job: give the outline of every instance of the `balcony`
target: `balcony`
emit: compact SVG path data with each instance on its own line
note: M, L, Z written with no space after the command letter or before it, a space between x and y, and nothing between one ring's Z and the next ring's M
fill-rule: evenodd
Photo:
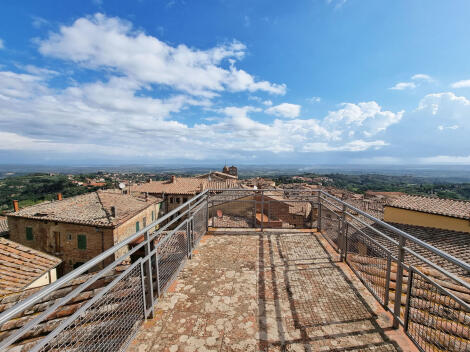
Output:
M114 247L55 282L14 305L7 306L0 316L1 336L0 349L42 351L57 350L80 351L322 351L468 351L470 347L470 286L468 282L470 267L467 263L385 223L364 211L320 191L297 192L289 191L217 190L202 193ZM145 240L132 247L128 246L143 235ZM112 256L113 262L102 269L101 263L109 263ZM82 275L87 269L94 273Z

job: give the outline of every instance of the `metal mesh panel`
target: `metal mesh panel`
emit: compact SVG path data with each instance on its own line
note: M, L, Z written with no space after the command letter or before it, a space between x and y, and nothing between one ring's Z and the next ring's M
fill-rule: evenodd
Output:
M408 334L420 347L424 351L453 351L457 352L466 351L470 351L470 308L468 304L465 305L455 299L449 291L438 286L427 277L419 272L413 270L409 301L408 326ZM470 301L469 296L461 293L459 295L463 300Z
M141 264L132 267L112 286L106 286L107 291L101 297L99 293L86 309L77 312L73 320L65 328L39 349L39 351L113 351L124 350L129 342L137 331L143 318L143 299L141 275Z
M336 251L339 251L339 237L341 226L341 216L335 212L329 209L325 206L322 206L321 213L321 232L330 243Z
M157 250L158 258L159 277L158 277L160 292L163 292L171 283L178 273L187 258L188 252L187 222L185 221L170 235L164 239L162 241Z
M193 246L195 246L199 241L202 236L206 233L207 227L207 209L206 203L203 203L202 205L197 208L193 216Z
M387 304L388 298L386 291L390 281L389 272L391 265L389 252L385 250L374 241L363 234L360 230L349 224L347 228L346 242L347 248L346 260L359 278L363 281L365 285L376 297L381 304Z
M260 212L260 208L258 204L255 205L255 201L253 197L248 194L238 199L230 199L213 202L210 209L211 221L211 226L221 228L251 228L255 227L255 216Z

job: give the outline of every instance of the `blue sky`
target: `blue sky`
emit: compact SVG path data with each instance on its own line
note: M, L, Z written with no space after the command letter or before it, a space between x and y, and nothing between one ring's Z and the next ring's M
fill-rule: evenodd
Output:
M185 0L137 1L87 0L79 1L2 1L0 16L0 163L121 163L146 164L222 162L260 164L470 164L470 20L470 1L392 0L336 0L258 1L226 0L194 1Z

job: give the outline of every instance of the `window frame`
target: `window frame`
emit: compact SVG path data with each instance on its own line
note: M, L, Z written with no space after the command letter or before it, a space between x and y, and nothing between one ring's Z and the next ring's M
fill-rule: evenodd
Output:
M77 248L81 250L86 250L87 248L87 238L86 234L77 234ZM81 247L81 243L83 245L84 243L84 248Z
M33 228L29 226L26 226L25 229L26 240L29 241L33 241L34 239Z

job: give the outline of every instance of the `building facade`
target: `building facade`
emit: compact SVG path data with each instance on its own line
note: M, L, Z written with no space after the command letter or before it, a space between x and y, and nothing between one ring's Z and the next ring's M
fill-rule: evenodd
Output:
M157 219L161 200L154 197L136 197L115 192L100 191L52 202L46 202L19 210L7 215L11 240L62 259L63 263L58 269L59 276L72 270L138 231ZM116 256L123 254L128 249L124 248Z

